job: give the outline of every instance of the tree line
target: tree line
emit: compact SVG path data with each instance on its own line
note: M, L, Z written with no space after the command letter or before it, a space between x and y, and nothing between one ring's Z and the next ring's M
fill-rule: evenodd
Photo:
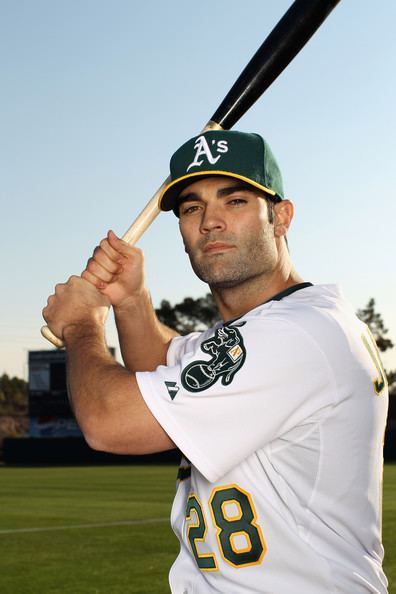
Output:
M8 374L3 374L0 378L0 415L23 415L27 414L27 383L25 380L15 377L9 377Z

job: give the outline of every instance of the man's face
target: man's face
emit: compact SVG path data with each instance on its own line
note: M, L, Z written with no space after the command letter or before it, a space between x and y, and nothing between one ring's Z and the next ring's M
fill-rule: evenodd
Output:
M261 192L236 179L219 176L203 179L191 184L181 192L179 199L180 228L186 251L189 256L192 267L197 276L213 288L226 288L236 286L259 276L268 276L275 268L278 256L273 224L269 222L267 204Z

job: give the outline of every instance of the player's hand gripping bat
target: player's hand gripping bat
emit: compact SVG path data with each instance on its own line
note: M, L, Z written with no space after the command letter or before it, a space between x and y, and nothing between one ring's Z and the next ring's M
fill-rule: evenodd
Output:
M229 130L248 110L280 74L298 53L323 22L340 0L296 0L268 36L243 71L203 130L220 129ZM158 199L162 189L170 182L168 177L122 237L130 246L135 244L159 213ZM60 349L64 345L62 340L55 336L47 326L43 326L41 330L42 335Z

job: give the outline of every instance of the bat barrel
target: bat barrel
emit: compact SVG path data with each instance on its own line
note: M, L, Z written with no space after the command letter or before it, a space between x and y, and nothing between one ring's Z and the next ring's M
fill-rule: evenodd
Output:
M296 0L278 23L247 65L225 98L212 117L212 121L217 123L224 129L231 129L234 125L281 73L307 42L327 17L340 0Z

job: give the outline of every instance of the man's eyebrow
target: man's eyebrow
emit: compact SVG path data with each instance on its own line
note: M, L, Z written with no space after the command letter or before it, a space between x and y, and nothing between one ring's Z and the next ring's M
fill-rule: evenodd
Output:
M178 205L180 205L185 202L188 201L193 201L200 200L200 198L197 193L191 192L182 196L179 196L178 201Z
M227 196L236 192L244 191L247 192L255 192L255 188L245 183L241 183L235 185L222 188L221 188L217 191L217 195L220 197Z

